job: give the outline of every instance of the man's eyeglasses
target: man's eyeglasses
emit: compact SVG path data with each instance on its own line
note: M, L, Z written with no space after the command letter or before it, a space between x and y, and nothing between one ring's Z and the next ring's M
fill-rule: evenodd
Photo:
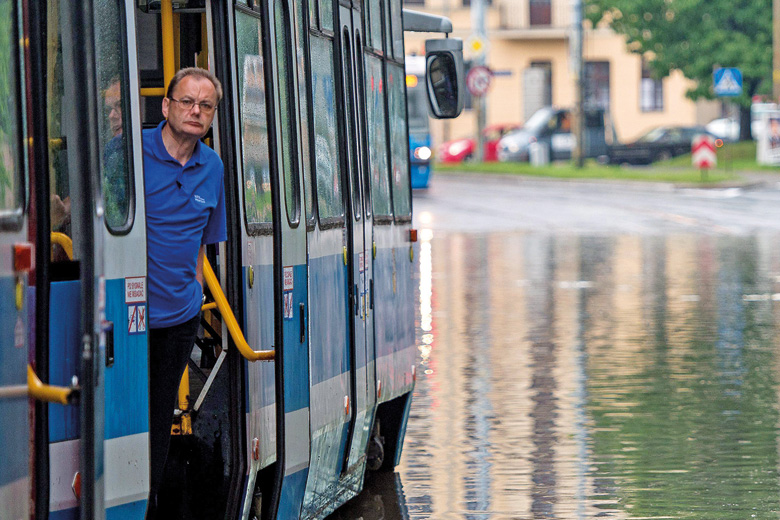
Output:
M216 108L216 106L212 104L207 102L203 102L197 103L194 100L186 98L181 100L179 100L172 98L168 98L172 101L179 103L182 108L186 110L190 110L197 104L201 112L208 113L212 113Z

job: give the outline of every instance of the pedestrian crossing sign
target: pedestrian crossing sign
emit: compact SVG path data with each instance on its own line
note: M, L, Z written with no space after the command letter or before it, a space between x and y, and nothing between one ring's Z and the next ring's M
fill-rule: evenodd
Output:
M742 94L742 74L740 70L736 68L717 68L713 73L713 79L714 91L717 96L728 97L738 96Z

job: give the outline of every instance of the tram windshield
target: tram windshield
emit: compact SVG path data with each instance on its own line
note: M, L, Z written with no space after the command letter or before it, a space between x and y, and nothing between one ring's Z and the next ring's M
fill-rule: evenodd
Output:
M427 95L425 91L425 84L424 77L409 75L414 77L417 81L411 81L407 78L407 91L408 113L409 131L427 131L429 124L427 99Z

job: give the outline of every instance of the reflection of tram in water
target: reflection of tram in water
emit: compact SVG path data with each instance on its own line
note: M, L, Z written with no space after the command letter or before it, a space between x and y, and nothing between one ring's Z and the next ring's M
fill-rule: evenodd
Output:
M176 67L210 66L226 88L209 143L224 159L229 241L207 251L206 290L201 337L183 376L161 509L171 518L321 518L361 490L366 469L391 468L398 462L415 378L411 267L414 258L403 67L403 29L436 30L430 18L402 12L400 0L369 0L366 4L295 0L178 1L116 0L46 1L0 0L0 241L0 443L0 518L144 518L149 490L148 352L146 322L146 240L141 130L160 121L160 98ZM430 66L456 77L460 70L459 40L440 40ZM441 83L430 87L435 100L452 95ZM447 105L438 115L452 117L459 111Z

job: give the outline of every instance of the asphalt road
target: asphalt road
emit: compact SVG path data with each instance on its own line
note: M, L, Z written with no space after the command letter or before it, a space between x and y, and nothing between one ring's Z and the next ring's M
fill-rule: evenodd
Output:
M750 234L758 232L780 230L780 176L764 175L736 186L701 188L694 188L665 183L545 180L500 176L436 175L427 190L414 190L414 225L419 229L468 232L519 231L580 234L601 233L662 234L677 233Z

